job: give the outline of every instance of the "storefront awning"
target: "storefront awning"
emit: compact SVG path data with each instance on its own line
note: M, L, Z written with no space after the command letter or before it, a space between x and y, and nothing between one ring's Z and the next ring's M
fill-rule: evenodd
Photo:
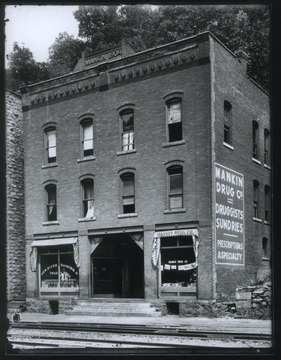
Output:
M77 243L77 237L72 237L74 238L64 238L50 239L33 241L31 245L31 247L39 247L64 245L74 244Z

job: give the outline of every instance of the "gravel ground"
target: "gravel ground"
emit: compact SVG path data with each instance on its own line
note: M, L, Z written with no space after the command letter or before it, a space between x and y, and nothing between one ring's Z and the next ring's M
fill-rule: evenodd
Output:
M138 348L149 347L161 347L161 345L166 345L195 346L201 347L203 346L225 348L231 347L242 348L270 348L272 345L270 341L250 340L236 340L228 338L220 338L202 339L176 336L172 336L129 334L120 334L96 332L70 331L64 331L56 330L51 332L47 330L15 329L10 329L8 333L10 341L16 340L35 341L41 344L40 347L44 347L48 348L50 344L56 344L62 347L90 347L94 348L103 347L123 347L121 348L130 347ZM34 346L18 344L12 346L15 348L34 348ZM88 341L84 340L91 340L94 342ZM135 343L143 343L141 344L133 344Z

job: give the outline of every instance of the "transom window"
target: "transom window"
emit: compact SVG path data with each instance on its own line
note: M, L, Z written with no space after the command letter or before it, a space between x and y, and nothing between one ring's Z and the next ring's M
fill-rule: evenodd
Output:
M167 126L168 138L168 142L173 142L182 140L182 104L181 99L175 98L177 99L172 99L167 102Z
M52 184L50 184L45 187L46 193L46 220L49 221L56 221L57 219L57 196L56 185Z
M135 213L135 180L134 173L125 173L121 175L122 191L122 209L124 214L129 213Z
M122 149L124 151L132 150L135 148L134 141L134 110L132 109L126 109L120 113L121 123L122 135L121 133Z
M177 165L173 165L175 166L172 166L167 169L168 175L168 205L169 209L173 209L182 208L183 206L183 173L182 166Z

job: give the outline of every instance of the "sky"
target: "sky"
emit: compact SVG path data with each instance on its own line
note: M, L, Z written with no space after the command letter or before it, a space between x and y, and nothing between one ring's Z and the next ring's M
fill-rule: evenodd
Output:
M39 6L29 5L9 5L5 7L5 20L9 19L9 21L5 21L5 54L12 52L14 42L18 42L19 45L27 48L31 51L36 62L40 62L47 61L48 55L48 48L53 44L60 33L65 31L76 38L78 37L78 23L72 14L79 6L59 6L43 5Z

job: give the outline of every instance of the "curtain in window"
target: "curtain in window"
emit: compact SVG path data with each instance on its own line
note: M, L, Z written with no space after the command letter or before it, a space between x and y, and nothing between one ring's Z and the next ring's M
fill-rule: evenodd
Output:
M78 269L80 267L79 256L79 247L78 242L77 240L74 244L73 242L73 253L74 261Z
M48 131L47 135L47 139L48 143L47 142L48 152L48 157L51 158L56 157L56 134L55 130L51 130L53 131Z
M87 203L87 207L88 209L86 214L86 218L93 218L94 216L94 201L92 200L88 200Z
M169 111L168 124L171 124L181 122L181 103L174 103L176 104L171 104L169 107Z
M84 124L83 127L83 132L84 150L94 149L93 148L93 125L91 124Z
M32 247L32 249L30 255L30 264L32 272L38 271L37 270L38 255L38 251L37 247Z
M126 132L128 133L123 133L123 140L122 147L124 151L131 150L134 148L134 132Z

